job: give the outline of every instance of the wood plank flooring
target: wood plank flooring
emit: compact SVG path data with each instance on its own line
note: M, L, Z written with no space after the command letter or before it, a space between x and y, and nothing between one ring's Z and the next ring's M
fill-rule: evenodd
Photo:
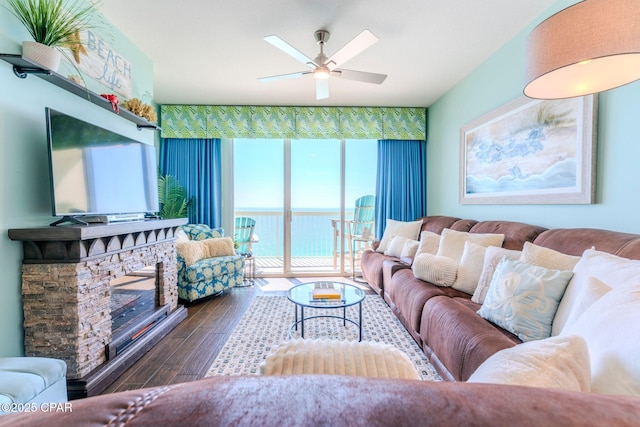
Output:
M188 305L188 318L181 323L105 390L103 394L142 388L187 382L203 378L208 369L242 316L257 294L263 294L259 287L234 288L217 297L204 300Z
M274 290L264 291L260 285L246 287L237 287L226 291L220 296L201 300L188 305L188 317L182 322L106 389L102 394L106 394L135 389L174 384L202 379L239 321L257 295L287 295L285 290ZM295 285L306 279L288 279ZM371 288L365 290L365 294L376 294ZM343 280L350 283L348 279Z

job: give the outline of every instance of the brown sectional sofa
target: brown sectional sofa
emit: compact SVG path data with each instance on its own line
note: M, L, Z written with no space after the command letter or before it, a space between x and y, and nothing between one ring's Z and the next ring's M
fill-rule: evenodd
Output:
M411 260L400 260L371 250L363 254L361 264L364 277L375 291L383 297L394 313L421 347L444 380L466 381L483 362L498 351L511 347L522 342L518 337L480 317L477 312L481 305L471 301L471 295L452 288L440 287L416 278L410 267ZM526 241L570 255L580 256L587 249L594 247L598 250L631 259L640 259L640 235L597 229L550 229L522 223L505 221L475 221L443 216L429 216L423 218L422 229L441 234L444 228L473 233L499 233L505 235L503 248L521 250Z
M640 398L509 385L450 382L431 382L323 375L304 375L284 377L255 376L233 377L215 377L189 383L116 393L71 402L72 410L64 410L6 415L0 417L0 426L125 425L129 426L234 425L361 425L372 426L403 425L430 426L471 425L483 426L542 425L569 426L581 425L608 426L636 426L640 417ZM407 263L374 252L366 252L361 261L365 276L423 348L445 380L465 380L485 360L500 349L512 347L521 342L514 335L482 319L476 313L479 306L470 300L471 296L451 288L441 288L415 278ZM640 235L593 229L566 229L548 230L537 226L505 221L474 221L439 216L425 218L423 229L439 233L445 228L474 233L504 233L504 248L520 249L527 241L572 255L579 255L589 247L628 258L640 259Z
M640 418L640 399L561 391L530 387L444 382L430 382L322 375L284 377L217 377L165 387L129 391L72 401L70 410L24 413L0 416L0 426L140 426L441 426L587 426L635 426Z

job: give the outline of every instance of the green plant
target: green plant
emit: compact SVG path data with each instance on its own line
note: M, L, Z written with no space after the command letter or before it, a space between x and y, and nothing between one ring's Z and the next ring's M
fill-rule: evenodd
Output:
M8 8L11 13L19 19L36 42L52 47L75 47L79 42L77 36L79 31L95 26L96 8L94 3L77 0L7 0Z
M164 219L173 218L180 218L187 217L190 211L195 205L195 200L193 197L189 198L185 188L178 182L177 178L172 175L159 175L158 182L158 189L160 209L159 216Z

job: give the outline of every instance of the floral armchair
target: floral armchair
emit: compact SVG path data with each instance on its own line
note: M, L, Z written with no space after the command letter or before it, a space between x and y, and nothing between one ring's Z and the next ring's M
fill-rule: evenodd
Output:
M236 254L233 248L233 241L229 238L224 238L222 228L212 229L204 224L188 224L180 227L177 236L178 297L189 302L212 295L220 294L225 290L242 283L244 276L245 258Z

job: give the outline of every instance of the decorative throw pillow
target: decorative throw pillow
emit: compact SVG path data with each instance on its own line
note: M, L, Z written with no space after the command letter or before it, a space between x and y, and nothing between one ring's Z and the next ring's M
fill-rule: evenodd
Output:
M175 235L176 239L176 243L182 243L189 242L190 239L189 238L185 232L185 231L180 228L179 228L176 233Z
M223 256L231 256L236 255L233 241L231 237L222 237L218 238L207 239L202 241L207 248L207 258L211 258Z
M580 336L570 336L554 337L523 343L496 353L483 362L468 380L468 382L502 384L564 389L572 391L589 392L591 388L590 362L587 344Z
M416 255L424 253L427 253L435 255L437 253L440 242L441 235L430 231L425 231L420 232L419 246L416 252Z
M491 246L486 249L483 265L482 272L478 281L478 284L471 299L475 303L482 304L484 301L496 268L500 261L505 257L517 260L521 256L521 251L511 250L495 246Z
M208 250L204 241L192 240L191 241L179 243L176 244L176 250L178 254L182 257L187 267L194 264L198 261L202 259L207 258Z
M400 257L401 258L411 258L415 257L417 250L419 246L419 241L415 240L407 240L404 245L401 252Z
M413 240L406 237L400 236L394 236L388 246L384 253L386 255L396 257L400 257L405 243L408 241Z
M376 251L382 253L384 253L394 236L399 236L409 238L415 240L417 239L422 225L422 220L407 222L398 221L390 219L387 219L383 236Z
M586 285L577 295L573 305L571 306L565 323L565 327L571 326L587 309L611 290L611 287L594 277L589 277L586 281Z
M499 264L495 272L484 302L477 314L482 317L515 334L523 341L528 341L550 337L551 332L551 325L561 298L573 273L569 271L546 269L542 267L529 265L516 260L503 259Z
M457 264L449 258L436 256L431 254L424 253L415 256L412 266L412 270L416 278L423 280L438 286L448 287L452 286L455 281L457 273Z
M566 326L561 335L578 335L585 339L589 350L591 365L591 391L595 393L640 396L640 365L639 360L640 348L640 289L634 285L613 289L593 304L572 324Z
M573 270L574 267L580 259L580 257L568 255L545 247L539 246L529 242L525 242L523 248L520 261L531 265L535 265L550 269L563 270Z
M479 278L482 272L485 254L487 248L467 240L465 243L463 254L458 267L457 278L452 286L453 288L469 294L473 294L478 284Z
M570 312L578 297L588 283L589 278L593 277L605 283L613 289L629 286L640 286L640 261L632 260L592 249L588 249L583 254L580 260L574 268L574 275L570 282L559 306L553 323L552 334L557 335L563 330Z
M462 232L445 228L442 233L437 253L438 256L444 256L453 259L456 263L460 262L464 249L465 242L469 241L485 247L492 246L502 246L504 239L504 234L486 234Z

